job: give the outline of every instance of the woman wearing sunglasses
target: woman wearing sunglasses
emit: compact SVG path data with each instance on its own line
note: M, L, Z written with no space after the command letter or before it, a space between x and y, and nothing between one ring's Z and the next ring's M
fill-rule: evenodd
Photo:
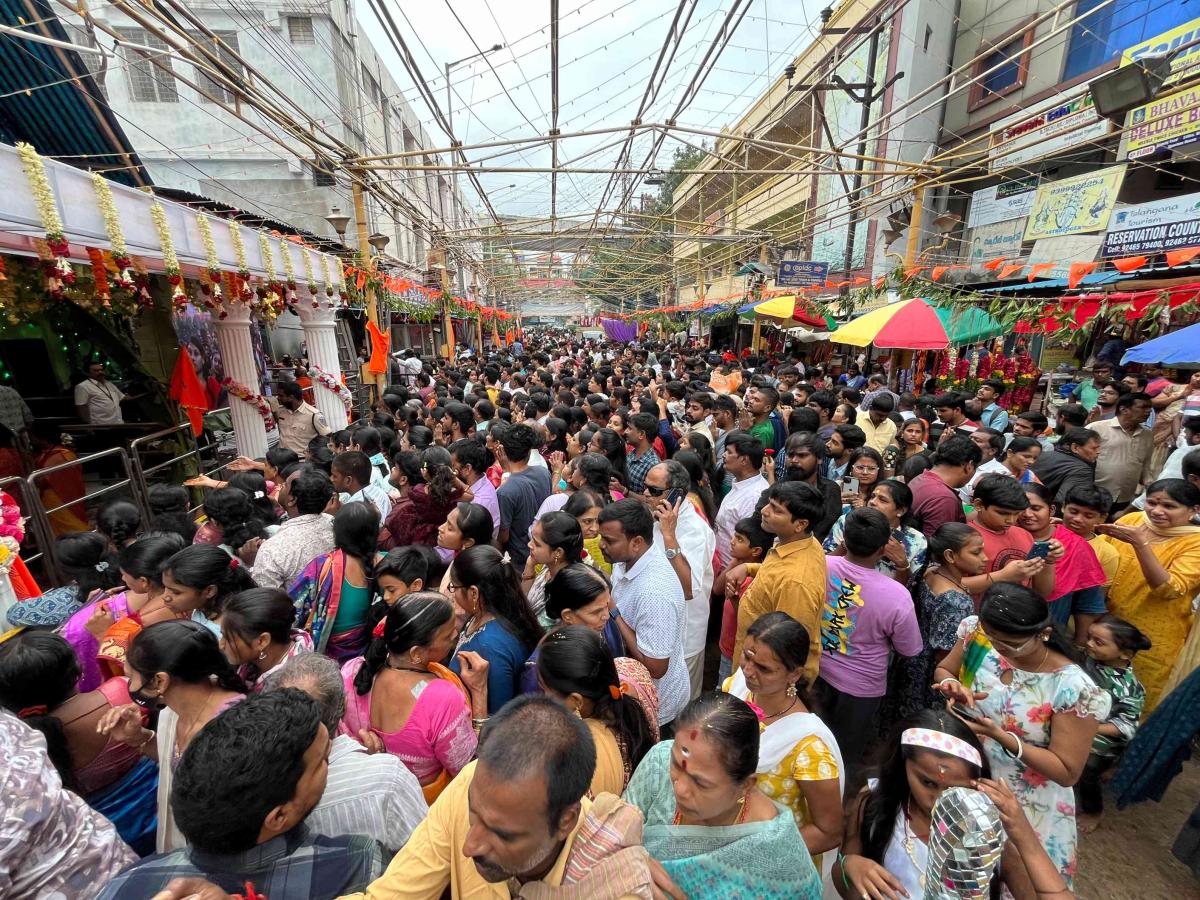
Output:
M1032 590L1019 584L997 583L985 592L978 617L967 617L959 627L957 644L936 667L933 678L937 689L983 743L995 779L1007 781L1069 888L1076 868L1075 804L1072 788L1081 775L1099 724L1107 718L1111 700L1075 662L1076 648L1053 621L1046 601Z

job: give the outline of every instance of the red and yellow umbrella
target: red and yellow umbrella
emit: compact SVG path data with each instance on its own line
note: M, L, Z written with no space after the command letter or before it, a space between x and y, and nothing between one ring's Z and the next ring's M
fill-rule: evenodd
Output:
M911 298L873 310L837 329L828 337L831 342L860 346L875 345L876 347L918 350L944 350L950 343L950 337L935 308L921 298Z

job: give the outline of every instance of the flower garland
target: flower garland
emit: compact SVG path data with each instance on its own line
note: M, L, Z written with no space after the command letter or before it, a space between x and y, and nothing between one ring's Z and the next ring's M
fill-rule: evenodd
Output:
M87 251L91 265L95 286L96 297L101 300L103 307L107 309L111 306L111 293L103 252L99 248L87 247Z
M268 431L273 430L276 425L271 407L266 398L228 376L222 380L222 386L226 388L229 394L253 407L263 420L265 427Z
M106 234L109 240L113 260L117 273L115 281L118 288L131 291L137 287L130 271L132 264L124 237L111 188L107 180L100 173L93 173L92 182L98 206L105 224Z
M337 395L341 401L348 415L352 408L352 394L348 388L328 372L310 362L308 369L318 383L327 390Z
M246 251L241 231L241 226L235 221L230 221L228 225L238 267L237 274L238 283L237 299L248 304L252 302L254 295L250 288L250 274Z
M7 576L11 570L19 554L19 545L12 537L0 537L0 576Z
M179 310L185 306L188 298L182 288L183 280L179 263L173 243L165 210L157 200L151 207L150 211L159 239L163 257L164 269L168 283L172 286L171 299L174 306Z
M72 285L75 281L74 272L68 259L69 245L65 237L64 225L58 212L53 191L47 177L43 160L32 145L20 141L17 146L19 156L46 235L45 239L52 256L46 261L47 289L53 300L64 300L64 285Z
M272 319L278 315L284 302L283 293L277 279L277 273L273 254L267 234L261 230L258 234L261 255L267 276L267 283L259 286L258 293L261 303L260 310L268 319Z
M321 255L322 279L326 287L326 294L328 298L332 299L334 295L334 291L332 283L332 278L329 266L328 257L325 253Z
M221 303L222 297L220 264L211 228L208 222L208 217L201 214L196 217L197 225L206 254L206 267L209 283L200 282L201 291L204 295L203 305L210 309Z
M291 253L286 239L282 240L280 249L283 256L286 288L286 301L293 304L296 300L296 292L297 288L294 265L294 260Z
M25 520L15 499L5 491L0 490L0 537L5 537L13 539L19 543L23 541L25 534Z
M318 296L319 288L316 279L312 260L311 253L307 248L301 248L302 256L304 264L307 283L310 293L313 310L319 308Z

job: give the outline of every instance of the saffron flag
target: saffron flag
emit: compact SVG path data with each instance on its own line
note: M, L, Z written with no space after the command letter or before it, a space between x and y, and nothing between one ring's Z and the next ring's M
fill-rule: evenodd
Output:
M385 374L388 370L388 352L390 341L389 336L379 329L374 322L368 321L367 330L371 345L371 351L367 366L368 372L376 375Z
M175 400L188 417L194 434L197 438L203 432L203 413L210 409L206 392L197 375L189 353L186 349L181 348L170 380L168 394L169 398Z

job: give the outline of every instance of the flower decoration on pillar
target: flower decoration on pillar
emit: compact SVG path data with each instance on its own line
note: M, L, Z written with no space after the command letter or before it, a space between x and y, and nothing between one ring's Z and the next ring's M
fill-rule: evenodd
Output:
M131 271L132 264L110 186L107 180L100 173L93 173L92 182L97 204L103 218L112 256L112 260L116 270L115 284L118 289L132 291L136 289L136 284Z
M201 214L196 217L197 226L205 250L207 282L202 278L200 285L203 306L211 310L221 303L223 298L221 285L222 275L219 259L210 225L207 216Z
M308 369L319 385L338 396L348 414L352 410L352 395L348 387L330 373L315 365L310 362Z
M275 428L275 422L272 410L269 402L264 396L253 391L247 386L236 381L227 375L222 381L222 386L226 388L227 392L236 398L253 407L263 420L265 427L269 431Z
M286 302L292 304L296 302L297 298L296 293L297 289L296 276L293 258L286 240L281 240L281 252L283 257L286 289Z
M45 233L45 240L51 255L45 262L47 289L53 300L63 300L65 286L75 284L74 272L68 259L69 245L65 237L65 229L58 211L54 195L47 176L42 158L30 144L22 142L17 144L18 154Z
M328 256L322 253L321 258L322 273L326 294L331 301L334 296L334 290Z
M311 299L312 309L319 309L319 304L318 296L319 290L319 286L316 280L311 253L307 248L302 247L301 252L304 264L306 280Z
M274 257L267 234L261 230L258 235L264 269L268 275L265 284L259 286L258 293L261 303L260 313L269 321L277 317L284 304L283 289L277 278Z
M93 247L87 247L87 251L91 265L95 286L96 297L101 301L102 306L106 309L111 308L111 293L103 251Z
M238 285L236 299L246 304L253 304L254 294L250 287L251 276L240 225L235 221L230 221L228 225L238 267L237 274Z
M172 288L171 298L174 308L181 309L186 306L188 299L183 289L183 278L170 231L165 209L157 200L151 207L150 211L160 243L166 277Z

